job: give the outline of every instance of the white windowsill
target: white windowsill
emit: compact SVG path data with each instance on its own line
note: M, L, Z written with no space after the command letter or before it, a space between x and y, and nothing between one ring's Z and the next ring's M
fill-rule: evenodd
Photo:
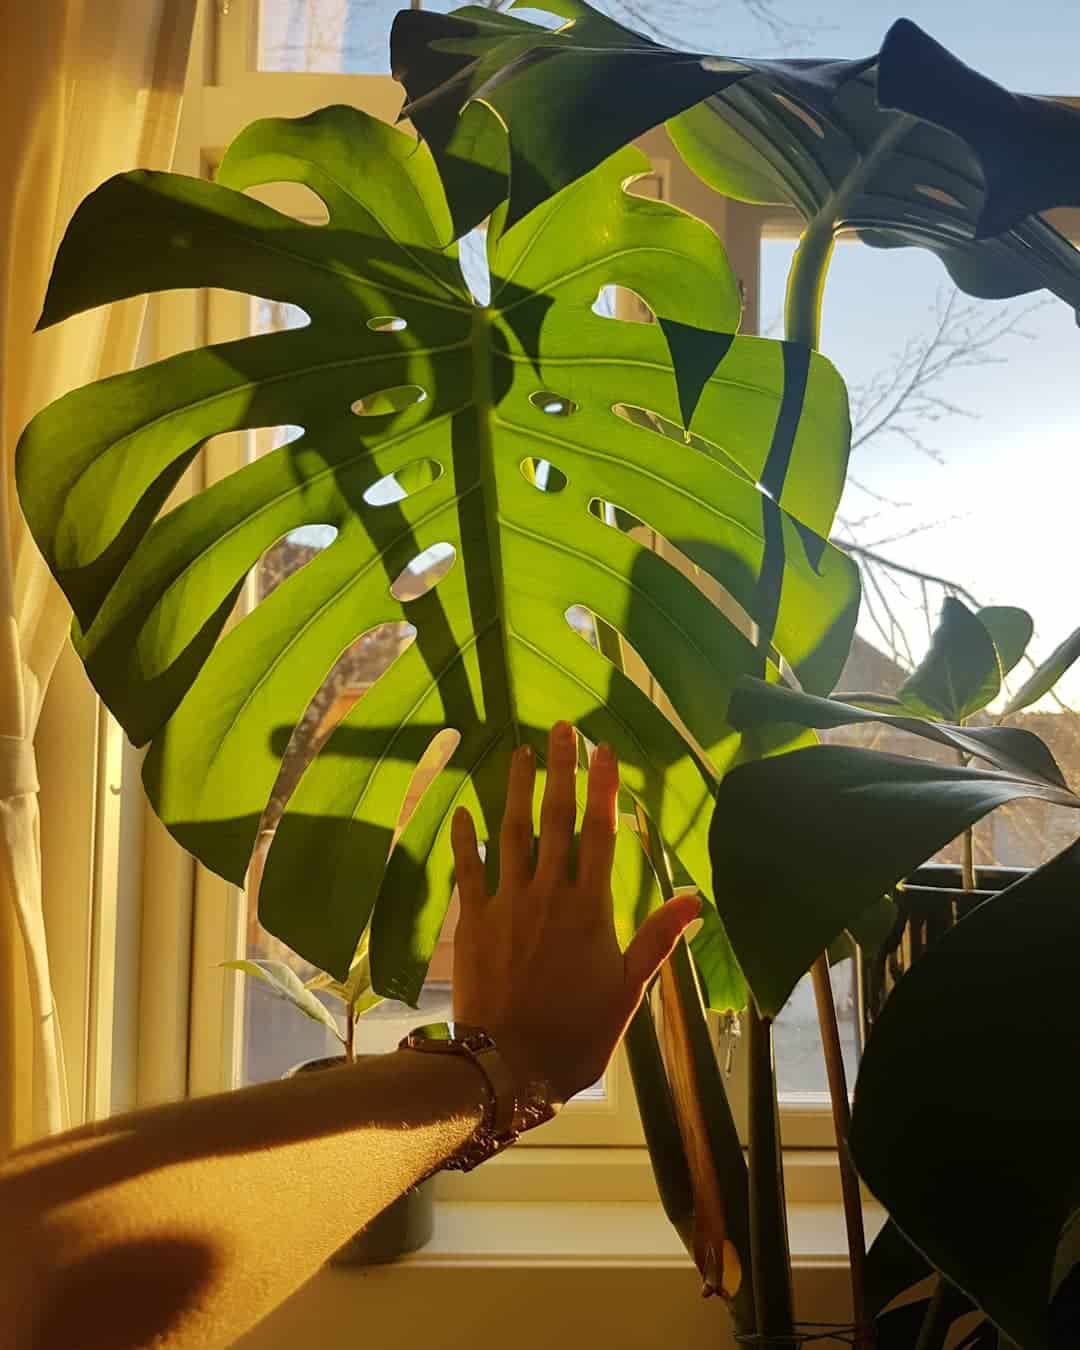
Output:
M602 1192L651 1185L644 1150L630 1149L513 1150L467 1177L441 1178L434 1239L426 1248L392 1265L365 1269L327 1267L238 1345L244 1350L292 1350L317 1333L320 1350L349 1350L361 1341L392 1350L425 1342L441 1349L593 1350L599 1345L638 1350L706 1343L720 1350L736 1350L720 1300L701 1300L699 1278L652 1192L633 1199L601 1198ZM811 1321L841 1321L849 1316L846 1241L833 1155L823 1151L785 1157L797 1316ZM864 1205L869 1241L885 1220L881 1208L871 1201ZM487 1172L483 1198L460 1198ZM572 1182L580 1198L550 1198L553 1189L568 1190ZM518 1198L496 1198L500 1191L518 1190ZM546 1176L548 1198L538 1198Z

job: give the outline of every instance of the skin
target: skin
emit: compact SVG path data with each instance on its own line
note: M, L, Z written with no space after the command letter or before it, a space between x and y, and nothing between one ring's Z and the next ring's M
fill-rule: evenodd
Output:
M438 1168L467 1142L482 1118L487 1085L467 1058L398 1051L325 1072L130 1114L59 1136L19 1153L0 1168L0 1344L32 1350L120 1350L151 1345L171 1350L229 1345L314 1274L337 1247L401 1193ZM535 764L527 747L515 752L501 834L501 875L495 896L488 895L473 822L464 810L455 815L452 833L462 913L455 943L454 1016L490 1031L521 1086L546 1082L560 1103L600 1078L648 984L700 906L695 896L679 896L649 917L626 952L620 952L613 925L611 887L618 776L614 755L604 746L593 755L575 870L570 862L575 830L576 736L563 722L552 729L535 867L532 816Z

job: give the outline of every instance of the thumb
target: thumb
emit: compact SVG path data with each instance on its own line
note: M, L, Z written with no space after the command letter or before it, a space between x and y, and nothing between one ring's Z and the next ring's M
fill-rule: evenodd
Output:
M672 898L648 917L625 952L624 963L627 981L635 998L671 953L682 932L700 913L702 901L696 894L684 894Z

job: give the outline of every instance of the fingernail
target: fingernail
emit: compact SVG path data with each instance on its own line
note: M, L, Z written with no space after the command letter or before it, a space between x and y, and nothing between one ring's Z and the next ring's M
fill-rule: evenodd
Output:
M612 747L606 743L600 743L595 750L593 758L598 767L603 768L607 768L613 766L616 761L615 753Z
M569 749L573 747L576 738L574 728L568 722L560 721L552 727L552 738L554 746L561 750Z
M533 758L533 752L532 747L528 744L521 744L516 749L514 753L514 757L520 764L525 765L530 763Z

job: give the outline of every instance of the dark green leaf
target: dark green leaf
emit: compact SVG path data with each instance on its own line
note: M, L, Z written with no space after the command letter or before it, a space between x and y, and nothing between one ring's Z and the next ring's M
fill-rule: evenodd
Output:
M1031 615L1021 608L1009 606L988 606L978 610L976 616L989 633L997 651L1002 677L1006 676L1021 660L1033 634L1034 626Z
M875 1317L898 1297L933 1273L933 1268L922 1254L908 1241L890 1218L882 1228L868 1250L865 1269L865 1303L867 1315Z
M862 1061L856 1089L851 1141L859 1172L908 1238L1025 1350L1052 1350L1048 1308L1055 1257L1063 1227L1080 1202L1080 1160L1075 1143L1080 1115L1080 1079L1067 1069L1076 1059L1076 954L1080 947L1080 844L1074 844L1056 859L982 905L930 948L899 982L880 1015ZM1031 1016L1017 1016L1018 953L1022 953L1024 997Z
M457 230L482 221L506 190L505 177L496 167L479 186L474 175L456 187L462 140L489 103L508 130L512 220L652 126L665 121L688 166L719 191L746 201L793 203L808 220L820 217L827 232L852 232L876 247L921 246L937 253L960 289L993 299L1048 287L1075 308L1080 302L1080 269L1073 246L1037 214L1047 202L1070 202L1076 190L1050 171L1060 146L1075 160L1080 112L1036 100L1018 100L979 77L927 88L924 61L934 62L943 49L906 20L890 29L880 54L856 60L757 60L674 51L632 32L576 0L555 0L545 7L572 21L557 32L505 20L493 25L487 11L477 6L448 17L415 10L399 15L392 35L392 64L408 91L407 111L436 152L449 184ZM1002 184L1021 182L1020 196L1001 215ZM1040 192L1029 191L1033 162L1040 168ZM497 153L483 140L483 163L494 166ZM994 118L986 130L978 117L991 103ZM1010 121L1007 105L1016 100L1024 112ZM986 230L1008 216L1008 229ZM1051 129L1049 147L1037 137Z
M899 20L889 31L879 61L879 99L882 105L931 122L964 141L975 154L986 188L976 227L977 238L999 235L1027 217L1055 206L1080 204L1080 119L1074 109L1050 99L1013 94L968 67L909 20Z
M991 809L1026 796L1075 807L1080 803L1067 789L994 771L933 764L852 747L820 746L737 767L725 777L718 792L710 837L716 905L746 980L763 1015L775 1016L812 962L870 903Z
M961 722L990 703L1000 690L1001 674L998 655L989 631L963 603L947 595L926 656L898 691L898 697L908 709L922 717L950 722Z
M929 1303L929 1299L921 1299L890 1310L877 1317L874 1323L875 1341L875 1350L915 1350Z
M1066 782L1048 747L1035 735L1020 728L954 726L891 713L888 702L879 711L872 701L858 704L844 703L839 697L824 699L749 676L739 680L729 704L729 719L733 726L744 731L764 724L789 722L800 726L826 729L867 722L881 723L985 761L1010 774L1065 788ZM903 704L894 705L902 712Z
M1080 655L1080 627L1065 639L1044 662L1040 664L1028 679L1008 702L1000 715L1006 717L1036 702L1051 690L1064 673L1074 664Z

